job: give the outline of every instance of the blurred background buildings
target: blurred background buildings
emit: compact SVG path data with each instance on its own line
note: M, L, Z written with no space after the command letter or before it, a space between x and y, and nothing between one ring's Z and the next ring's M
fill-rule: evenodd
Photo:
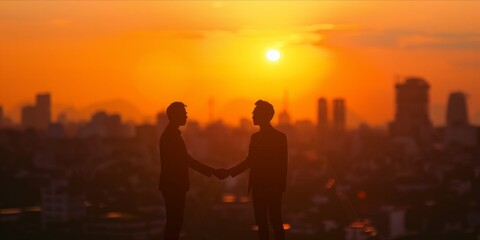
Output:
M429 84L424 78L412 77L396 84L396 111L392 122L384 129L361 124L355 128L347 128L347 98L326 99L322 97L318 98L317 122L303 120L291 122L289 111L295 111L295 106L276 107L277 128L287 134L289 143L289 164L288 185L284 200L284 226L290 239L393 239L397 240L418 239L478 239L480 235L480 161L479 127L469 123L468 96L462 92L452 92L447 101L446 126L434 126L430 120L429 105ZM158 137L168 122L165 112L158 113L155 124L123 122L121 115L102 110L92 115L88 122L71 122L66 115L51 117L52 96L47 93L37 94L35 104L23 107L21 121L18 125L9 120L0 107L0 182L3 192L0 196L0 231L3 239L156 239L162 234L165 216L161 194L156 190L160 169L158 146ZM256 230L247 185L247 174L221 181L214 178L206 178L192 171L192 188L188 195L186 217L182 239L254 239ZM236 127L211 119L205 126L191 120L182 130L190 155L215 168L233 166L246 156L250 135L257 130L248 119L241 119Z

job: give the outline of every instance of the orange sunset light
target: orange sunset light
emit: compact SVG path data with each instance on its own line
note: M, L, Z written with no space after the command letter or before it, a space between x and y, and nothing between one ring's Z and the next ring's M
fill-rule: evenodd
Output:
M39 92L51 92L54 118L61 112L69 111L71 119L87 119L94 109L103 107L122 113L125 119L137 121L153 121L153 116L173 101L181 100L188 105L189 117L203 123L208 120L209 105L213 110L215 119L222 119L231 124L237 124L240 117L249 118L254 101L260 98L272 102L279 112L283 109L284 95L288 91L288 106L293 120L309 119L315 121L316 102L319 97L346 99L351 127L363 122L384 126L394 116L394 84L399 78L407 76L421 76L431 83L432 120L437 123L444 121L443 112L449 91L464 91L468 93L472 122L480 123L480 90L478 83L480 55L480 2L471 1L407 2L387 1L383 2L293 1L282 2L270 1L191 1L106 2L102 1L1 1L0 6L0 53L0 103L6 113L18 122L21 106L32 101L31 97ZM209 99L214 99L214 106L209 104Z

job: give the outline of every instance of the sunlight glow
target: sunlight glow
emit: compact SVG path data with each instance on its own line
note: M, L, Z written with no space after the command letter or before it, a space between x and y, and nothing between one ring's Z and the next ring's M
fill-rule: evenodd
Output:
M266 56L267 60L271 62L275 62L279 60L281 56L279 51L275 49L271 49L266 52Z

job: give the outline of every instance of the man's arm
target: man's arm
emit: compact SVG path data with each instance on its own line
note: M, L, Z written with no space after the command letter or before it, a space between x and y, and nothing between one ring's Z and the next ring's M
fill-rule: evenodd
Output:
M234 177L243 172L249 168L250 168L251 164L250 161L250 157L249 159L248 155L246 159L235 166L229 169L228 170L230 176Z
M204 164L194 159L187 153L187 162L188 166L202 174L206 176L211 176L214 172L215 170L211 167Z

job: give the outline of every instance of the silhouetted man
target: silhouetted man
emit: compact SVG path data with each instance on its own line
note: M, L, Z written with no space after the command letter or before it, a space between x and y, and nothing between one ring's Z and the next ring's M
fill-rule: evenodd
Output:
M250 168L249 181L248 187L252 194L252 199L254 210L254 215L259 229L258 234L260 240L267 240L269 236L268 224L269 220L274 230L275 240L285 240L285 234L281 214L281 204L282 196L286 186L287 162L287 140L285 134L273 128L270 122L274 115L274 109L272 105L265 101L260 100L255 103L256 106L252 117L254 125L258 125L261 129L251 136L248 155L245 160L227 171L231 176L235 176Z
M166 218L166 222L164 236L164 240L178 240L183 223L186 192L190 189L189 178L189 166L204 175L209 176L213 174L220 174L224 179L224 172L220 173L212 168L192 158L188 153L180 131L178 128L186 124L187 114L184 103L178 102L174 102L168 106L166 111L169 122L161 136L159 145L160 149L161 171L159 187L165 200Z

